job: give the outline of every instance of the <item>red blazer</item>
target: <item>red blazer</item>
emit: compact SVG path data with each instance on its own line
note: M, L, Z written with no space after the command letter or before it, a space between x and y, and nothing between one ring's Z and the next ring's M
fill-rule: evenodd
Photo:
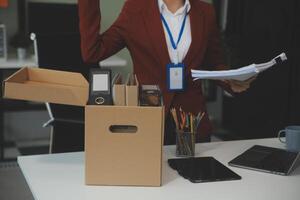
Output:
M166 66L170 61L163 26L160 18L160 14L157 0L127 0L118 18L110 28L102 34L99 34L101 17L99 7L99 0L79 0L79 10L82 54L83 58L86 62L95 63L113 55L125 47L129 49L134 65L134 72L137 76L140 84L158 84L163 92L163 95L166 112L169 112L169 107L177 107L181 106L187 112L197 113L200 111L206 111L205 100L203 96L201 85L201 81L193 82L191 76L191 69L225 69L220 46L219 35L216 23L216 16L213 6L198 0L190 0L191 5L191 9L189 13L191 23L192 41L190 48L184 60L186 68L185 75L187 78L187 87L185 92L179 93L170 92L167 90L166 73L167 71ZM211 131L211 126L207 114L203 120L200 129L200 134L209 134Z

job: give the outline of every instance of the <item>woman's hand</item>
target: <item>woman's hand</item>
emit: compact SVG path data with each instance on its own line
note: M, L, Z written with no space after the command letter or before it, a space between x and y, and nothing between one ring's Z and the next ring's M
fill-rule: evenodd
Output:
M238 93L239 93L243 92L249 89L251 84L256 78L256 77L256 76L249 79L244 81L232 80L225 80L224 82L228 84L233 92Z

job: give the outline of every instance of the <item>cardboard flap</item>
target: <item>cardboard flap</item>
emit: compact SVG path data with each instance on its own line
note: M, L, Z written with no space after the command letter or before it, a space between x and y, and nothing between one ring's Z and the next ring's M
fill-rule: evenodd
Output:
M28 67L28 79L32 81L38 82L49 83L53 83L59 85L65 85L81 87L88 87L88 83L86 79L79 73L61 71L42 69L29 69Z
M139 84L136 75L132 74L129 74L127 78L126 85L126 105L129 106L138 106L138 99L139 95L138 92Z
M122 75L118 73L117 73L114 77L112 81L112 84L115 85L120 85L125 84L123 82Z
M112 81L113 87L112 86L113 91L112 93L114 105L123 106L125 106L126 102L125 97L125 84L123 84L122 76L120 74L116 74Z
M28 68L23 68L21 69L10 76L6 79L5 78L4 83L8 81L12 82L16 82L21 83L27 80L28 74Z
M4 98L8 98L15 99L24 100L53 103L69 105L85 106L87 102L88 96L88 83L81 74L77 73L66 72L51 70L27 68L23 68L4 81Z

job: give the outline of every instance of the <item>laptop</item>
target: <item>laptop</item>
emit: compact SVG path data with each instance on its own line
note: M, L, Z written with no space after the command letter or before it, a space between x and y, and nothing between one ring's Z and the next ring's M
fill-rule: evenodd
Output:
M300 153L294 152L290 152L283 149L274 148L265 146L255 145L238 156L228 163L230 166L253 170L270 173L287 176L297 167L299 158L300 157Z

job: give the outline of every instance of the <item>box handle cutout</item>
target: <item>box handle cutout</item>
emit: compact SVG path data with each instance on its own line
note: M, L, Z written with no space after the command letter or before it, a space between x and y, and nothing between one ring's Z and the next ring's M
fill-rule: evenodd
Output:
M113 133L136 133L138 129L137 126L127 125L111 125L109 128L110 132Z

